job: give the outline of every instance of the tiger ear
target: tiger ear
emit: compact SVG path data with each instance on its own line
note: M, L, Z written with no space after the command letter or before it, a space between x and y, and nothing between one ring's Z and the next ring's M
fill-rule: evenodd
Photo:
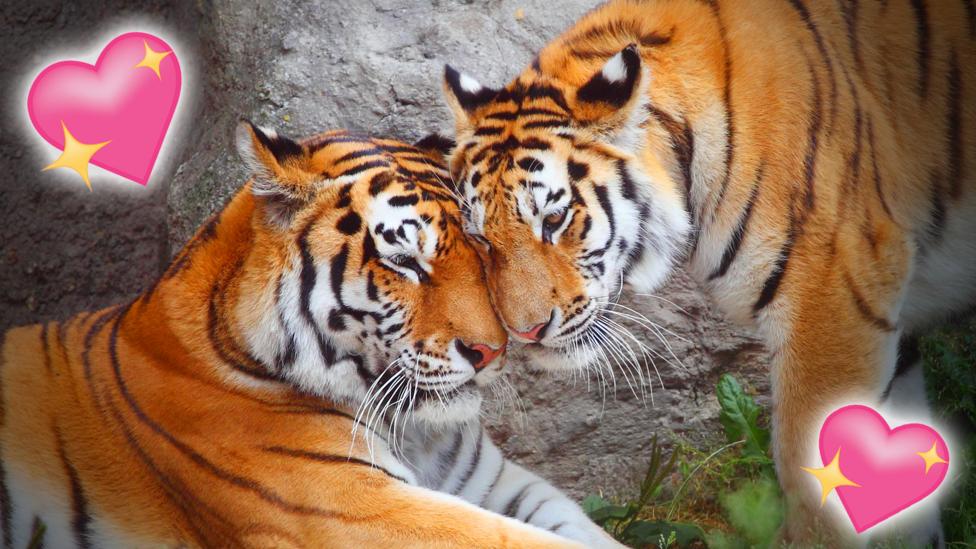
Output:
M641 60L636 44L631 44L607 61L598 73L592 76L589 81L577 90L576 101L583 103L601 103L614 108L620 108L627 104L636 95L641 75Z
M414 147L436 155L443 161L450 157L457 143L452 139L435 132L424 137L414 143Z
M573 107L574 116L583 124L590 126L609 137L619 146L630 148L636 144L641 134L640 125L646 114L643 109L636 108L641 104L640 99L643 94L645 75L637 45L631 44L609 59L600 70L575 92Z
M460 73L449 65L445 65L444 82L444 93L446 100L454 113L456 122L460 128L470 125L471 117L477 109L491 102L498 95L498 90L482 86L477 80L465 74Z
M293 212L306 203L314 196L320 177L310 169L310 159L308 153L302 145L287 137L278 135L274 130L261 128L247 120L243 120L237 125L235 138L238 152L252 180L252 193L264 201L273 220L287 223Z

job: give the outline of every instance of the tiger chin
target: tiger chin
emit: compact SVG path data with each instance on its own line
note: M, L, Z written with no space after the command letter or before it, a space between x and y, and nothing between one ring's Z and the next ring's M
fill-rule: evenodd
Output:
M573 501L548 483L504 458L479 425L480 389L502 374L507 336L492 309L478 256L463 235L452 196L441 183L448 178L441 154L424 146L333 131L296 141L243 122L236 132L237 147L252 178L191 239L154 286L130 302L62 321L13 329L5 336L0 371L0 528L5 546L24 547L42 524L44 546L111 547L618 547Z

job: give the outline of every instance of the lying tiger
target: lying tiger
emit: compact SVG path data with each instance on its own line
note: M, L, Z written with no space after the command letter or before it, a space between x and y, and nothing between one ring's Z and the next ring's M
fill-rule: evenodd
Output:
M792 501L785 532L790 539L808 540L820 533L820 485L800 467L818 467L817 430L828 412L846 402L888 403L894 419L924 420L927 410L919 357L912 338L932 323L976 305L976 13L972 0L894 0L881 2L788 0L613 0L593 10L539 53L533 64L502 89L492 89L448 66L444 88L456 120L457 146L451 158L451 172L459 185L467 232L481 244L494 303L512 336L531 345L540 365L550 369L573 368L601 359L599 341L613 324L634 315L612 303L625 278L640 292L655 292L683 258L729 317L756 327L772 354L774 454L781 483ZM900 519L912 542L942 544L936 506L914 512L924 523L915 527Z
M9 332L3 346L0 393L0 510L4 547L26 547L38 524L47 527L42 542L49 547L567 547L618 546L557 489L504 458L479 426L479 389L500 375L507 338L491 307L478 257L460 230L453 200L440 182L448 177L440 155L401 143L331 132L297 142L243 123L237 130L238 147L254 177L191 240L154 287L128 304Z

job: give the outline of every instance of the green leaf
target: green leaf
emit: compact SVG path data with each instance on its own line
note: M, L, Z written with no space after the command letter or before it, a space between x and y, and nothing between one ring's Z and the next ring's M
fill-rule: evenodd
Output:
M736 535L723 532L721 530L713 529L706 534L705 539L705 543L709 549L748 549L748 543L744 540Z
M734 377L728 374L723 374L719 380L716 389L717 398L721 408L719 419L725 430L729 443L742 440L746 441L743 450L744 455L766 456L769 448L770 434L768 430L763 428L758 425L761 409L752 398L745 394L741 387Z
M613 520L623 520L629 518L633 512L632 506L628 505L620 505L609 504L587 514L593 522L602 526L608 521Z
M661 520L655 521L638 520L632 523L621 536L626 540L636 544L650 544L657 546L660 539L668 540L673 532L675 536L675 541L680 548L690 545L693 541L705 540L705 535L701 528L693 524L665 521Z
M771 545L782 522L784 505L779 487L776 481L768 479L745 482L736 491L720 495L720 502L729 521L741 536L753 547L765 548Z
M581 507L587 515L591 515L595 511L604 507L611 505L611 503L598 495L590 494L585 497L581 503Z

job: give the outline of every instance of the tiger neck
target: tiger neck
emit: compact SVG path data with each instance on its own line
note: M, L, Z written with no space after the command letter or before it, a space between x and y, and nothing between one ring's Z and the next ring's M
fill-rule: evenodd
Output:
M145 316L172 332L173 338L181 343L183 354L194 358L187 367L194 369L197 375L214 373L218 376L235 373L266 381L277 381L274 365L258 357L245 335L249 328L262 323L272 310L276 280L284 266L283 251L270 245L255 228L256 201L248 187L243 187L223 209L212 216L176 256L157 284L135 302L144 308Z

